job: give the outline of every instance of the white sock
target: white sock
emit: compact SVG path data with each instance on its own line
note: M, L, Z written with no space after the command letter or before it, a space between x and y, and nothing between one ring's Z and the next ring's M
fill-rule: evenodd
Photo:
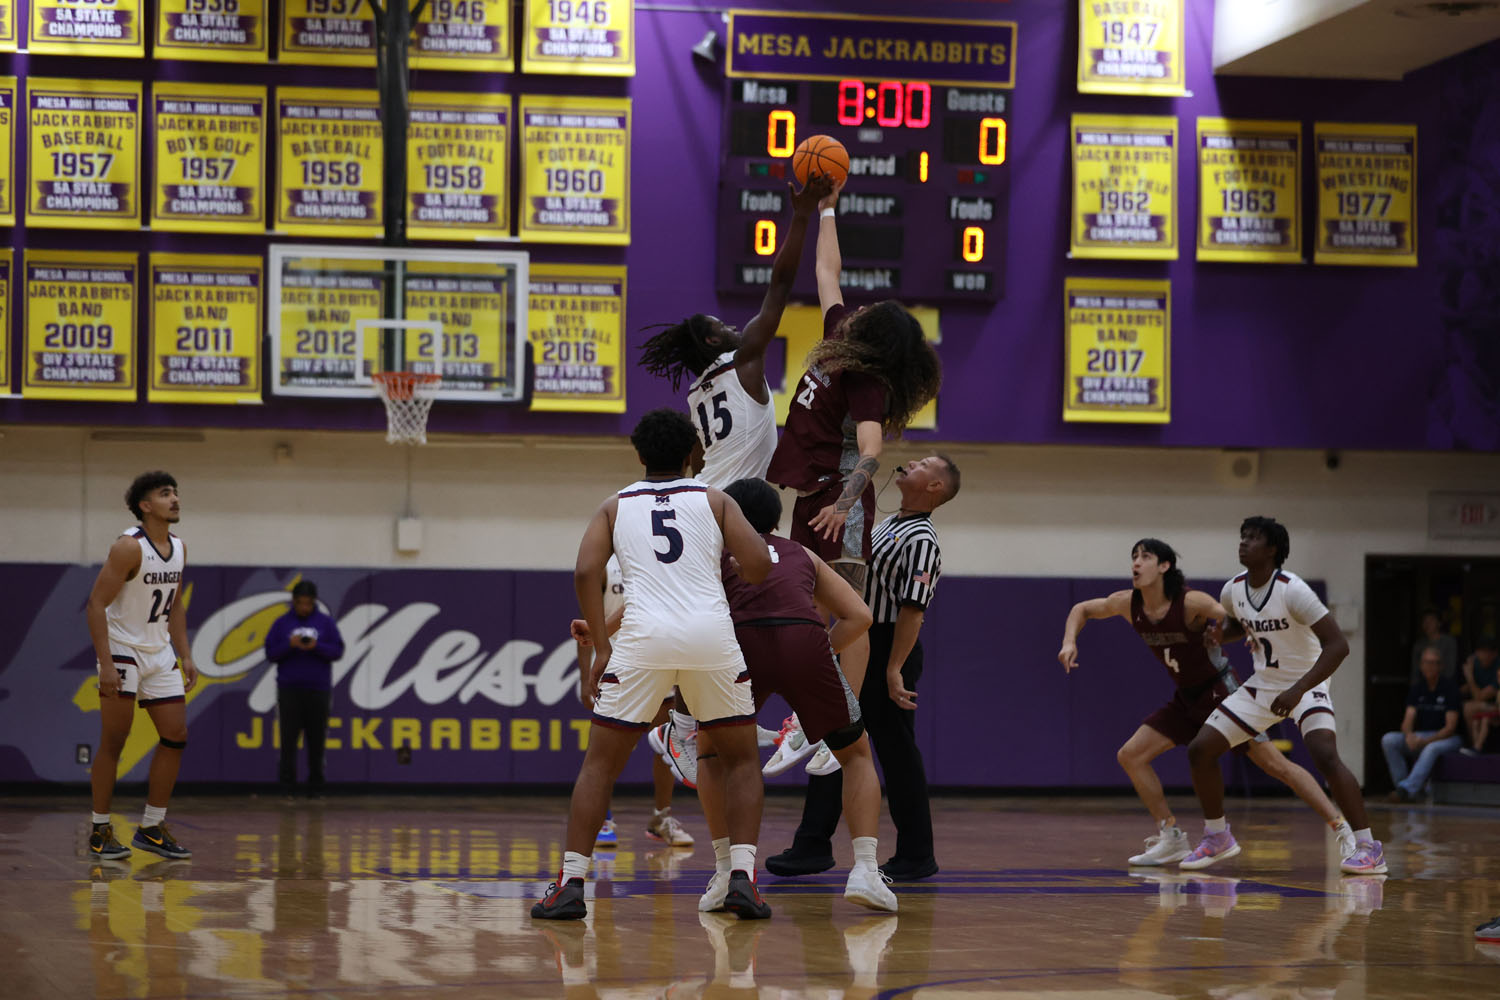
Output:
M1331 821L1327 824L1331 829L1337 832L1342 828L1348 826L1347 820L1341 816Z
M560 875L560 879L564 884L573 878L583 878L587 876L591 860L591 855L585 855L570 851L565 853Z
M1159 831L1165 833L1169 830L1176 828L1176 824L1175 817L1161 821L1159 824Z
M854 869L874 870L878 869L877 856L877 846L878 842L876 837L855 837L851 839L854 856Z
M671 806L669 805L659 809L653 808L653 818L660 818L670 814Z
M731 871L731 846L729 837L712 839L712 845L715 857L715 873L727 873Z
M111 818L109 814L104 814L93 812L91 815L91 822L96 825L104 824L108 824L111 822Z
M1205 819L1205 832L1209 834L1224 833L1228 828L1226 818L1222 816L1216 819Z
M681 736L685 738L696 731L697 723L693 717L685 713L672 709L670 713L673 723L681 732Z
M143 813L142 826L148 828L158 826L164 819L167 812L167 807L155 807L148 804L145 807Z
M1374 840L1373 834L1370 828L1364 828L1353 832L1357 843L1372 843Z
M755 877L756 865L756 846L752 844L731 844L730 851L731 870L744 871L753 881Z

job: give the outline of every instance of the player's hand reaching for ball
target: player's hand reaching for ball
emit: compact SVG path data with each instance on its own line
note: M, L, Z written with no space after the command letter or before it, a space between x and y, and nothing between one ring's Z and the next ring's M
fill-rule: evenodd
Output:
M794 214L810 216L820 210L822 203L836 190L832 178L824 174L813 174L800 192L796 190L792 183L788 182L789 195Z
M817 515L809 521L809 526L814 533L829 541L838 540L842 535L848 514L847 510L840 511L836 504L832 504L819 511Z
M899 668L887 672L888 689L891 700L895 702L900 709L911 710L916 710L917 692L906 689Z
M1070 672L1078 666L1076 644L1071 642L1065 642L1062 646L1058 655L1058 660L1065 668L1065 672Z
M832 181L831 191L818 202L818 208L820 212L825 209L831 208L835 208L841 191L844 184L844 180Z

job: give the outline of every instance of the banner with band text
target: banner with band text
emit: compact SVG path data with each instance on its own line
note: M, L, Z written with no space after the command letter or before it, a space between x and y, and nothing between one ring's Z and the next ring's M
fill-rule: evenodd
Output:
M1318 264L1338 264L1415 267L1417 263L1417 129L1416 125L1327 123L1318 121L1314 126L1317 167L1317 231L1314 261Z
M518 115L520 122L520 239L546 242L610 245L630 244L630 161L631 99L625 98L520 95Z
M1063 420L1072 422L1167 423L1171 420L1170 397L1170 282L1091 278L1066 278L1065 285L1064 368Z
M628 361L625 355L626 268L622 266L551 264L533 261L530 267L529 334L534 365L531 410L546 411L623 413L626 408L626 373Z
M1074 114L1071 123L1071 145L1074 182L1071 227L1071 253L1073 257L1174 260L1178 258L1177 162L1178 136L1175 116L1127 116Z
M1199 221L1197 260L1211 261L1300 263L1302 259L1301 210L1301 125L1294 121L1261 121L1203 117L1196 120L1199 175Z
M157 0L157 28L154 50L155 57L182 60L252 63L265 63L268 58L268 34L266 0Z
M1078 76L1077 88L1080 93L1180 96L1185 94L1185 0L1079 0Z
M635 33L634 0L524 0L522 19L522 72L592 76L633 76L635 72Z
M149 258L150 326L148 401L182 403L260 403L263 278L263 265L261 257L152 253Z
M141 222L141 190L142 84L136 81L78 80L31 77L27 81L29 167L26 224L33 227L60 227L76 229L139 229Z
M134 402L137 398L136 373L138 254L98 251L58 251L29 249L24 252L24 343L22 395L28 398Z

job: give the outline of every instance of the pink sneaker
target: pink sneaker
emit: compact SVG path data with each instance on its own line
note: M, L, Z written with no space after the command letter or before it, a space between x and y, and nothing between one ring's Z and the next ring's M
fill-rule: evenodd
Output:
M1196 848L1180 862L1180 868L1190 870L1202 869L1239 854L1241 849L1228 827L1222 833L1206 833Z
M1340 866L1341 871L1348 874L1363 875L1374 875L1387 873L1387 866L1384 861L1382 843L1378 841L1365 841L1358 844L1354 853L1344 860Z

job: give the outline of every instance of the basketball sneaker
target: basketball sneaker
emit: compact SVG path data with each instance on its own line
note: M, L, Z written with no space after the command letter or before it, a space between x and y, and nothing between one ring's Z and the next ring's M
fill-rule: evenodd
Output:
M1352 829L1346 819L1340 821L1332 830L1337 842L1339 859L1347 859L1354 854L1358 846Z
M1188 836L1182 829L1175 825L1161 828L1159 833L1145 840L1146 851L1129 858L1129 866L1160 866L1180 861L1188 856L1192 850Z
M1239 854L1242 850L1226 825L1225 831L1218 833L1206 833L1198 845L1180 864L1180 868L1187 870L1196 870L1205 868Z
M1378 841L1359 842L1355 852L1341 862L1340 869L1344 873L1358 875L1374 875L1386 873L1388 869L1384 861L1382 843Z
M822 776L834 773L840 769L841 765L827 745L821 741L816 745L816 750L806 766L806 773L817 776Z
M1500 916L1496 916L1487 922L1476 927L1474 934L1475 939L1479 941L1500 943Z
M757 725L757 743L759 748L773 747L778 744L780 737L780 733Z
M170 859L179 860L192 857L191 851L174 840L164 822L153 827L144 827L138 828L132 840L133 846Z
M646 830L648 836L674 847L692 847L696 841L670 812L664 810L654 814Z
M729 873L716 871L711 878L704 893L697 904L700 912L722 912L725 908L725 902L729 885Z
M741 919L769 919L773 910L761 898L754 880L744 870L736 869L730 873L725 897L724 908Z
M111 861L131 857L131 850L118 842L114 834L112 824L103 824L92 828L89 840L89 856L92 861Z
M784 772L814 751L814 746L808 742L797 717L794 713L784 721L776 751L763 767L763 775L774 776Z
M889 879L876 869L855 868L851 871L846 884L844 898L859 905L872 909L895 913L898 908L897 898L888 886Z
M615 823L612 818L612 812L607 812L606 818L596 838L596 847L611 849L618 846L618 835Z
M675 777L690 789L696 789L696 779L698 760L696 728L685 737L680 728L671 720L651 729L648 733L648 742L653 752L657 753L672 771Z
M587 908L584 899L584 880L580 877L574 877L561 884L554 882L550 884L544 897L531 908L531 916L536 919L564 920L581 919L587 915Z

